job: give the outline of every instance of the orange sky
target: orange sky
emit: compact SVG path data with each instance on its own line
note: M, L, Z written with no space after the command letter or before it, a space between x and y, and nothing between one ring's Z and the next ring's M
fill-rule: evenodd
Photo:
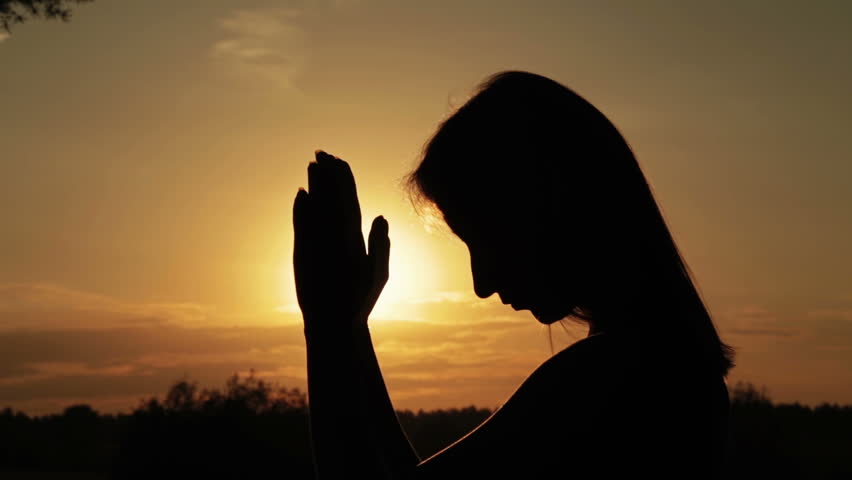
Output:
M437 124L484 77L499 70L521 69L547 75L578 91L610 117L634 149L725 340L739 349L731 379L765 384L775 401L852 403L852 149L847 140L852 120L849 5L708 5L703 2L546 2L466 1L406 2L357 0L228 2L223 0L121 2L98 0L76 8L71 23L30 21L0 39L0 404L38 413L58 410L72 402L87 402L107 411L131 407L143 396L161 393L183 375L206 386L221 386L230 373L252 369L284 385L304 387L304 354L289 262L292 248L291 204L316 147L349 160L357 179L365 221L381 213L389 220L392 243L391 279L373 320L378 353L397 407L497 406L551 352L546 331L528 314L473 295L466 248L444 228L429 225L413 213L398 183ZM584 332L553 329L554 348L566 346Z

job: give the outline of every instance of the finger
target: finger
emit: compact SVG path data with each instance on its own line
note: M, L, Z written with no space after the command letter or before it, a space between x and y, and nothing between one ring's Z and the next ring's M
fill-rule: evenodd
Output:
M317 150L317 162L320 168L326 175L329 201L334 215L339 215L341 232L350 254L363 256L366 254L366 248L361 227L362 218L354 177L348 163L321 150Z
M308 194L304 189L300 188L297 194L294 202L293 211L294 237L294 248L300 252L309 247L311 243L309 236L310 225L309 198Z
M333 165L329 155L320 150L316 150L316 160L309 164L309 179L311 191L310 192L313 197L325 214L337 215L339 209L337 208L339 191Z
M352 218L356 218L359 230L361 221L360 208L355 181L349 164L345 161L337 157L331 155L321 150L317 150L317 163L329 172L329 181L334 186L336 194L342 202L354 215Z
M314 207L318 214L330 214L335 202L335 198L337 194L334 184L334 179L328 161L319 161L322 158L321 151L317 151L317 160L310 162L308 166L309 194L310 193Z
M328 163L332 161L335 157L320 149L316 149L315 152L315 157L318 163Z
M368 239L369 249L368 254L369 262L372 273L372 283L384 286L388 279L389 275L389 260L390 240L388 234L389 225L383 216L379 216L374 219L372 224Z
M303 234L304 235L308 226L309 210L309 195L303 188L299 188L294 202L293 211L293 215L294 231L298 240Z
M315 248L326 248L331 246L334 240L340 237L338 215L334 199L334 189L330 187L328 165L314 160L308 166L310 209L314 225L313 240L319 244Z
M335 174L335 183L340 188L340 192L344 200L351 202L356 207L358 207L358 215L360 221L360 210L355 180L350 165L345 161L337 157L325 154L327 162L334 168Z
M308 166L308 192L316 198L320 196L322 188L320 180L319 165L317 162L311 161Z
M311 268L313 242L311 238L312 232L310 209L310 199L308 194L305 190L300 188L295 199L293 209L294 239L293 261L294 265L294 274L298 300L303 312L310 308L311 300L307 298L307 294L311 289L313 272Z
M360 314L360 320L366 323L370 313L371 313L388 279L389 257L390 242L387 235L388 227L386 220L380 216L373 221L368 240L369 246L368 262L370 279L369 277L367 284L368 288L366 294L365 301Z
M340 189L340 193L343 199L344 213L346 219L351 233L354 237L356 244L362 254L366 253L366 249L361 228L362 218L359 199L353 173L348 163L339 159L339 163L336 172L337 183Z

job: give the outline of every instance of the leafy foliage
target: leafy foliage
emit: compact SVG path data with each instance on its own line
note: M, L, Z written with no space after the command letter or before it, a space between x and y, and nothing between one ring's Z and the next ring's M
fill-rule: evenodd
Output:
M126 423L119 440L119 449L112 471L115 478L159 478L180 475L214 478L242 478L247 475L260 475L286 466L295 478L309 478L312 471L308 429L306 396L297 389L279 388L254 376L253 372L242 380L237 374L228 379L224 390L212 389L199 390L196 384L185 380L178 381L170 389L162 402L156 398L143 401Z
M94 0L0 0L0 27L9 32L12 25L25 22L28 18L35 17L39 17L47 19L59 19L67 22L71 16L71 8L68 4L76 4L89 2Z

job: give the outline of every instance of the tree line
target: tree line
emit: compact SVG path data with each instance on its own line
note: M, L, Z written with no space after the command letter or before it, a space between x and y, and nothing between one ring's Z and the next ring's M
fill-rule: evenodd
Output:
M164 396L144 399L129 413L103 415L87 405L70 405L60 414L33 416L7 408L0 413L0 476L13 479L16 472L79 472L85 478L165 478L179 475L204 478L243 478L275 472L292 479L313 479L305 392L284 388L258 378L253 373L247 376L232 375L223 389L202 389L186 379L175 382ZM826 405L774 404L766 393L749 383L739 383L731 389L732 411L731 435L726 469L728 478L852 478L852 406ZM476 427L491 414L490 410L472 406L459 409L396 412L412 443L422 458L432 455Z

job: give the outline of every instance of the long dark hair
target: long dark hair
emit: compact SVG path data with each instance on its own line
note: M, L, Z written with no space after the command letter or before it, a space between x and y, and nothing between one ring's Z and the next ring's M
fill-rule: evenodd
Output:
M481 83L472 97L444 121L424 147L419 165L405 180L415 205L432 204L448 218L463 203L484 205L498 197L506 197L520 191L537 199L519 214L536 216L557 225L560 250L570 252L571 271L582 272L584 281L575 283L572 289L600 286L572 305L570 316L582 320L607 321L610 329L629 330L670 353L676 350L681 356L694 358L725 376L733 364L733 349L721 341L708 311L660 211L648 183L630 147L615 126L600 111L572 90L546 77L522 71L506 71L495 74Z

